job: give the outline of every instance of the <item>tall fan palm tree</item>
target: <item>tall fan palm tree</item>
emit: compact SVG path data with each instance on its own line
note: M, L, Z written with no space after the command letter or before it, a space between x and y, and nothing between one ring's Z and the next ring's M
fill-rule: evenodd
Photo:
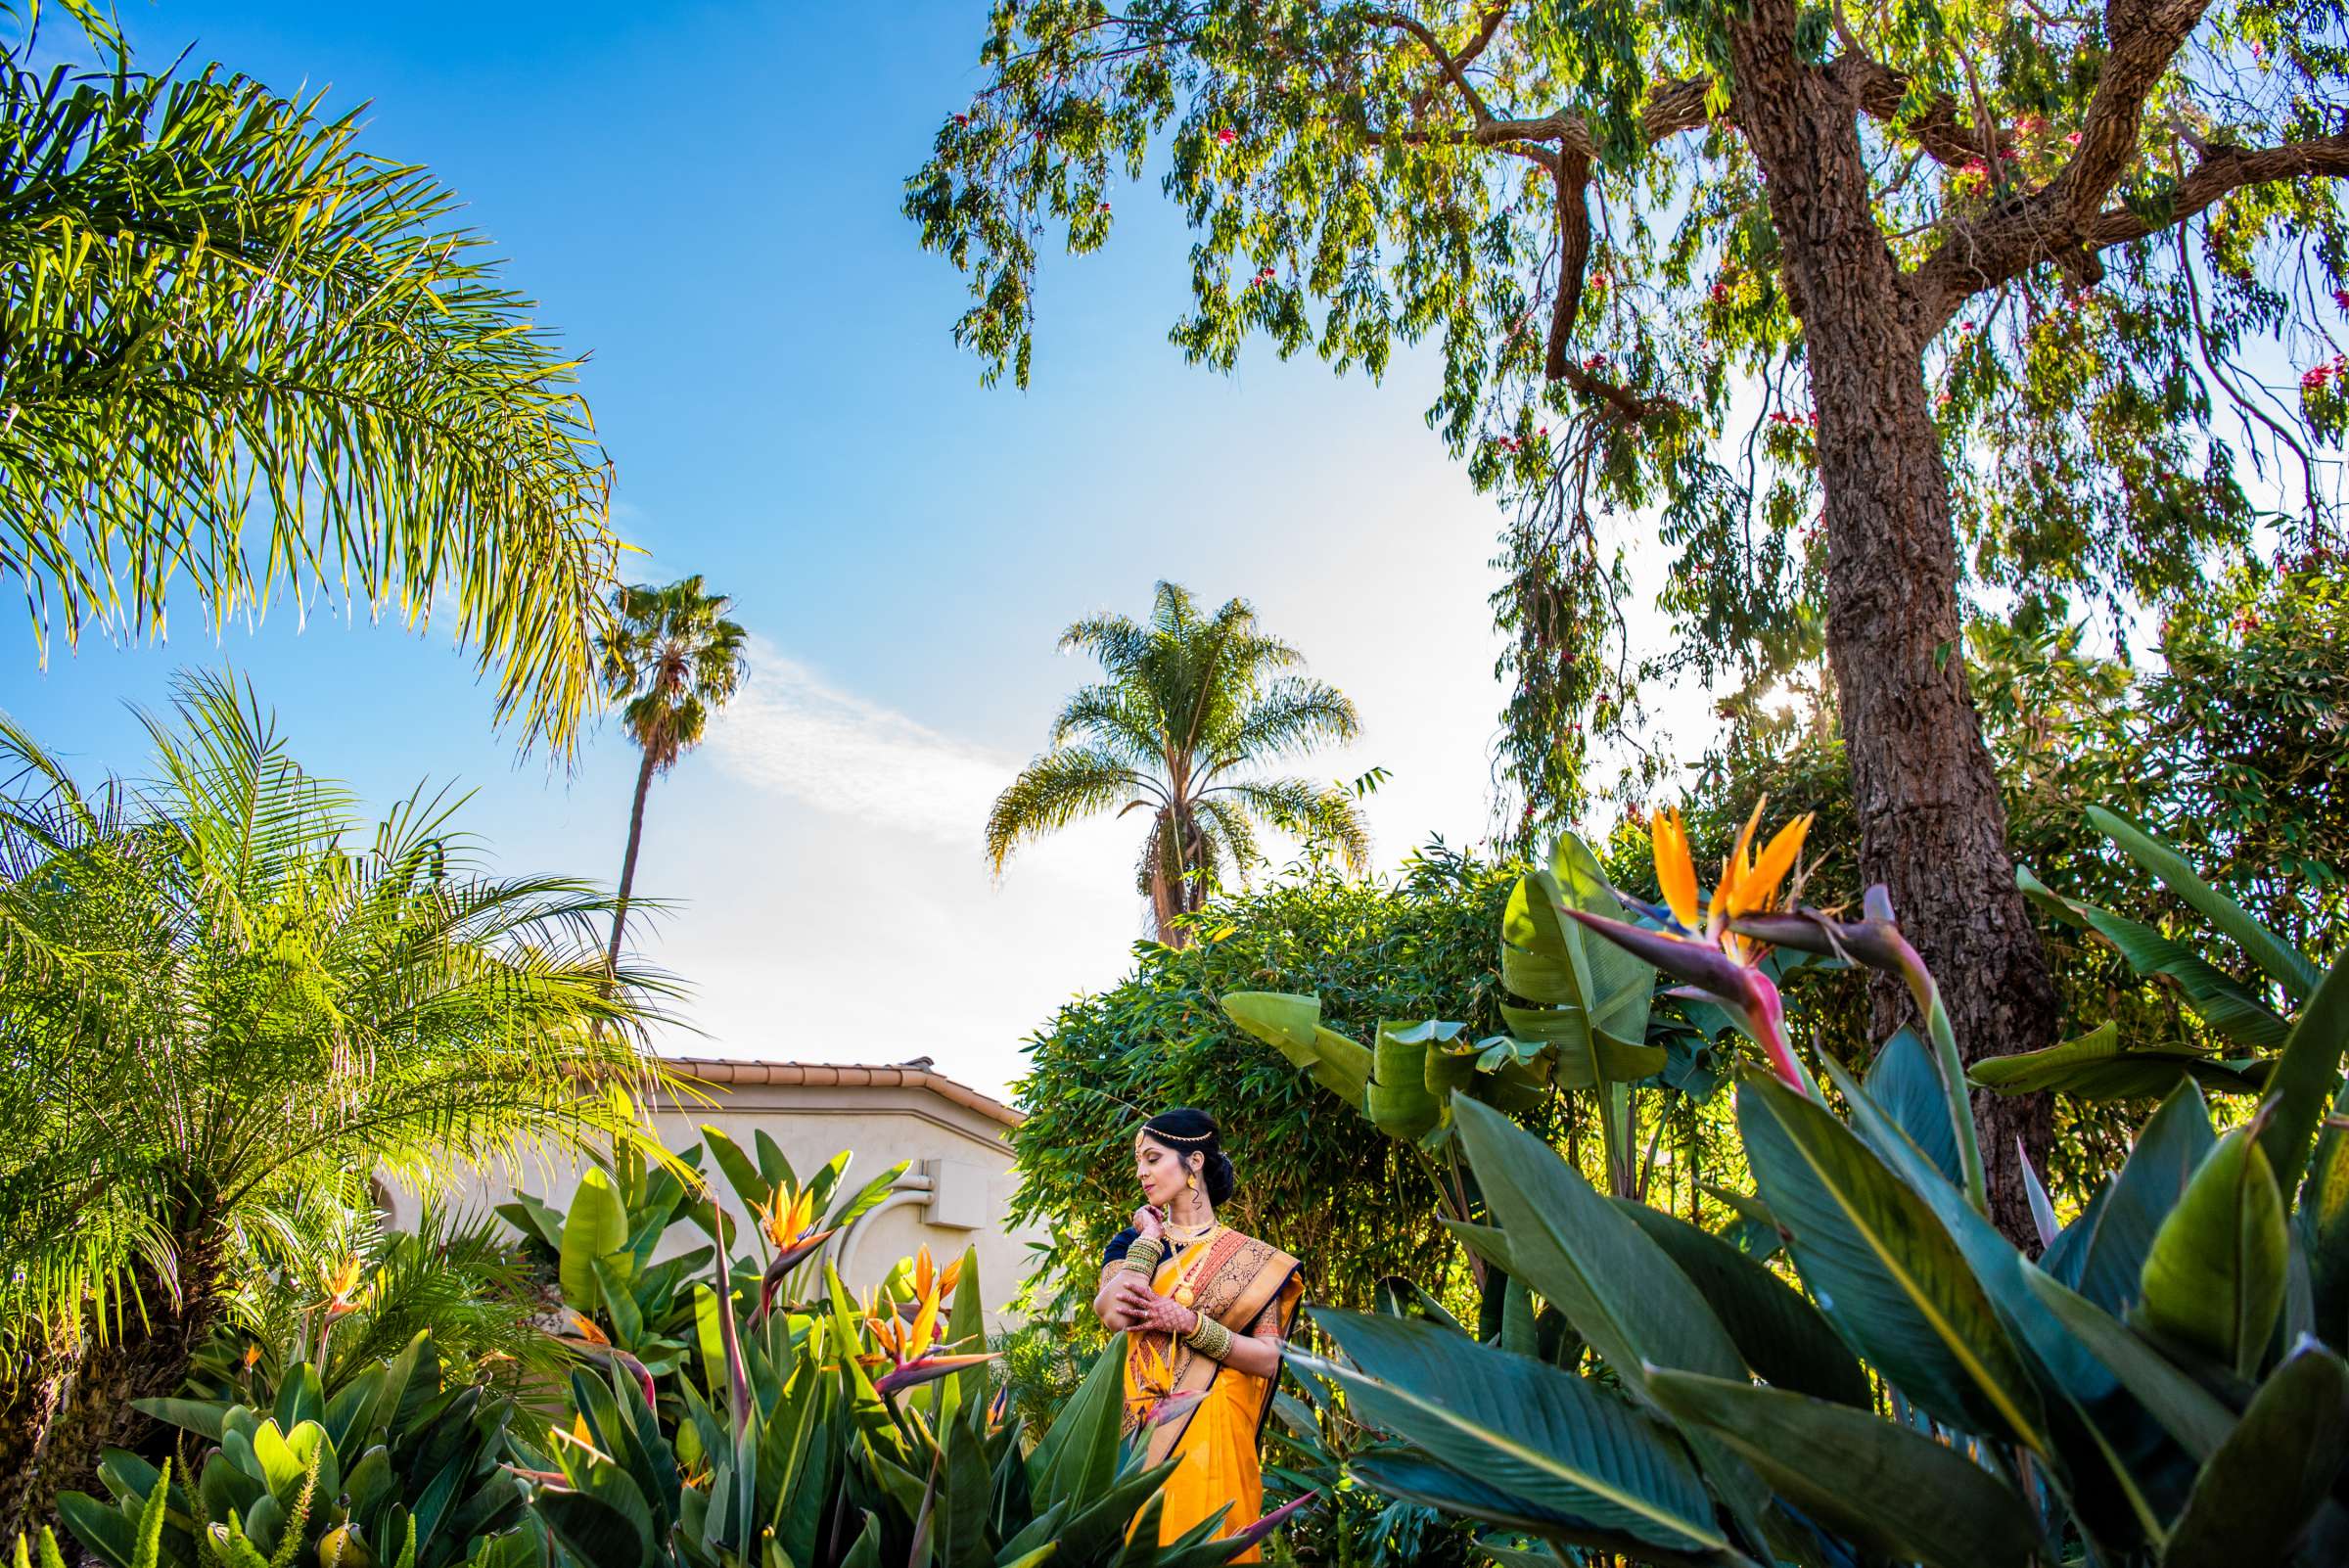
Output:
M598 941L610 901L581 881L492 877L470 862L447 797L412 796L370 829L344 789L301 770L250 694L224 677L181 680L175 725L148 716L158 782L82 784L20 728L0 719L0 1539L38 1519L57 1490L87 1487L107 1447L134 1445L147 1422L130 1402L176 1393L197 1351L254 1268L285 1265L277 1244L323 1195L360 1206L374 1173L387 1168L428 1189L455 1164L513 1158L532 1144L636 1134L624 1086L661 1076L641 1044L659 983L637 974L612 985Z
M747 672L745 628L723 617L731 598L704 593L704 578L699 574L662 587L637 585L619 587L613 595L614 623L599 641L600 669L608 699L622 704L622 724L642 753L608 947L608 964L617 969L639 851L646 801L652 778L672 768L683 754L703 741L710 714L735 696Z
M355 114L324 118L319 98L285 99L215 65L194 74L142 75L92 0L63 0L98 54L98 67L35 67L31 25L0 46L0 575L17 577L44 658L50 633L142 636L163 629L167 596L217 630L279 594L329 595L416 623L441 608L495 678L497 715L568 754L595 694L594 635L619 556L608 523L608 469L576 381L576 362L530 321L531 304L502 285L482 237L450 224L458 200L424 171L362 152ZM37 3L4 0L0 28L39 14Z
M1091 654L1108 678L1075 692L1054 723L1050 745L996 799L986 826L987 853L998 874L1018 845L1102 811L1151 813L1136 868L1136 889L1149 899L1159 942L1176 945L1185 939L1175 917L1201 908L1228 868L1242 879L1262 858L1255 828L1261 821L1335 849L1352 867L1367 859L1368 834L1353 794L1300 778L1259 777L1254 767L1357 736L1359 718L1352 701L1326 683L1275 672L1302 667L1299 651L1260 629L1252 606L1235 598L1205 619L1187 589L1161 581L1147 625L1114 614L1079 622L1064 631L1059 646Z

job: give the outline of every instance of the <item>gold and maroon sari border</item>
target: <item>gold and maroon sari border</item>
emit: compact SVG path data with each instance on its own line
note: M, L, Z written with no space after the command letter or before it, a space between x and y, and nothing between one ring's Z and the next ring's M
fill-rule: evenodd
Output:
M1261 1241L1232 1230L1218 1238L1202 1267L1193 1308L1246 1336L1255 1318L1271 1303L1301 1267L1298 1260ZM1170 1335L1152 1335L1153 1347L1182 1362L1172 1380L1172 1395L1195 1394L1203 1398L1222 1369L1221 1362L1177 1345ZM1153 1429L1148 1439L1148 1460L1155 1465L1172 1454L1187 1429L1198 1403L1194 1401L1191 1409ZM1265 1393L1255 1425L1261 1430L1263 1410L1268 1408L1274 1380L1265 1380Z

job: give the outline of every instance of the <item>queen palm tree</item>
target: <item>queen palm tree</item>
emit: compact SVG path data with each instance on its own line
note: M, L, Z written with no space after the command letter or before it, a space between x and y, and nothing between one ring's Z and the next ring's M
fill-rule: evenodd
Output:
M148 1422L131 1401L177 1394L195 1354L258 1271L288 1266L281 1244L322 1200L363 1207L375 1173L389 1168L428 1189L455 1165L515 1158L531 1146L637 1134L615 1081L660 1079L642 1044L657 981L607 974L599 940L610 900L581 881L491 877L471 863L448 798L415 795L370 828L344 788L301 770L250 694L224 677L182 679L175 725L149 717L157 784L82 783L23 730L0 719L0 1539L39 1520L56 1491L88 1487L108 1447L135 1447Z
M160 634L169 600L216 631L280 595L329 595L416 623L439 608L495 677L497 715L568 754L595 693L594 635L619 556L608 523L608 469L576 381L576 360L530 321L531 304L501 284L483 238L451 223L457 198L423 171L362 151L356 115L324 116L318 98L287 99L221 68L146 76L89 0L53 7L79 21L99 65L36 67L31 4L0 3L0 27L24 26L0 44L0 575L15 577L44 658L50 636Z
M1327 683L1276 672L1302 667L1299 651L1260 629L1252 606L1235 598L1204 620L1186 588L1161 581L1147 625L1114 614L1078 622L1064 632L1059 647L1090 653L1108 677L1075 692L1054 723L1050 745L996 798L986 827L987 853L998 875L1017 845L1103 811L1151 813L1136 866L1136 890L1148 898L1159 942L1178 946L1188 938L1177 917L1200 909L1228 869L1243 879L1263 859L1255 829L1261 821L1336 850L1352 868L1367 860L1368 835L1352 793L1300 778L1260 776L1257 766L1357 736L1359 720L1353 702Z
M601 673L608 699L622 704L622 724L642 753L608 948L608 964L617 969L638 855L647 795L652 778L672 768L683 754L703 741L710 714L735 696L746 673L744 627L723 617L731 599L703 592L704 577L696 575L659 588L645 585L622 586L613 595L614 623L599 641Z

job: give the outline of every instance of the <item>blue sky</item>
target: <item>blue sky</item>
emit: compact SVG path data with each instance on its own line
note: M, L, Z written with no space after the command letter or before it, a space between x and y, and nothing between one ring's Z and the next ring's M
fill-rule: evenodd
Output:
M1141 925L1129 878L1133 824L1099 824L1021 856L997 885L978 853L987 800L1041 742L1051 712L1089 668L1053 653L1059 627L1102 607L1139 614L1161 576L1216 600L1240 593L1364 710L1363 743L1310 769L1333 777L1383 762L1396 777L1372 804L1382 862L1435 831L1458 843L1482 834L1497 689L1487 605L1497 519L1421 422L1434 367L1405 356L1383 388L1256 353L1229 379L1186 366L1165 337L1183 301L1187 240L1152 185L1129 193L1108 253L1045 268L1035 390L986 389L947 338L962 283L898 215L899 189L939 123L975 89L984 5L334 6L158 0L125 8L126 27L150 64L186 46L287 90L329 87L329 108L369 100L367 147L432 167L509 260L508 277L589 361L584 382L618 472L617 527L649 553L628 574L641 581L703 572L760 640L752 687L707 747L653 792L639 887L675 905L644 946L695 989L671 1050L882 1062L925 1054L978 1085L997 1088L1019 1073L1018 1041L1070 993L1113 983ZM568 777L515 760L464 657L391 627L296 621L284 611L216 646L190 623L166 647L54 649L45 674L23 656L0 669L0 706L88 768L138 769L141 745L124 702L160 705L174 668L227 661L252 677L309 765L389 800L426 776L479 791L466 819L508 868L616 877L633 760L608 726Z

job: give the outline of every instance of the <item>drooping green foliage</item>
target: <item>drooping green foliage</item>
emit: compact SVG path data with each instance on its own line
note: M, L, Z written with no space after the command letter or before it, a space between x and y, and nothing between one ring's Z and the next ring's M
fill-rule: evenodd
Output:
M2247 548L2257 513L2237 470L2299 493L2294 549L2320 541L2330 493L2313 453L2339 440L2347 402L2335 350L2345 238L2335 186L2349 156L2326 106L2341 99L2349 33L2338 6L2295 0L2078 10L1884 3L1753 12L1706 6L1155 1L1107 10L1084 0L1014 0L993 10L974 99L944 121L905 199L924 242L969 274L973 300L954 331L993 375L1031 376L1037 260L1049 245L1086 254L1105 245L1128 183L1154 172L1194 230L1192 300L1173 338L1190 358L1228 368L1250 338L1379 377L1402 346L1428 345L1442 365L1427 417L1476 480L1513 505L1497 612L1510 640L1507 774L1537 816L1581 800L1585 718L1609 727L1636 711L1636 677L1684 668L1763 676L1818 649L1825 575L1811 351L1772 202L1763 118L1820 115L1792 132L1854 146L1885 250L1917 309L1922 362L1969 575L2046 613L2085 604L2189 601L2209 551ZM1675 565L1658 606L1670 620L1667 646L1631 637L1618 519L1652 518ZM1745 24L1829 87L1816 99L1747 97L1730 65ZM2302 379L2297 400L2269 391L2278 360Z
M1185 588L1161 581L1146 625L1120 615L1101 615L1071 625L1061 639L1062 651L1083 651L1099 662L1105 678L1075 692L1054 723L1050 745L996 799L986 825L986 852L998 874L1017 846L1089 815L1144 811L1148 820L1135 871L1135 889L1150 899L1161 943L1183 941L1177 916L1198 909L1230 877L1243 883L1263 860L1258 825L1280 829L1359 869L1367 855L1369 838L1357 800L1385 776L1375 769L1350 790L1298 777L1266 777L1262 766L1355 737L1359 722L1353 702L1328 684L1290 672L1304 664L1299 651L1259 628L1252 606L1235 598L1206 617Z
M35 634L161 636L168 599L216 630L281 595L341 594L369 615L389 609L413 625L438 607L494 676L498 715L568 755L596 697L594 637L621 545L608 529L609 472L569 359L499 278L482 236L451 225L458 200L424 171L363 151L357 111L329 119L320 95L289 100L218 65L151 76L139 69L99 7L65 0L97 61L34 68L33 6L8 8L13 36L0 47L0 191L10 216L0 243L0 375L10 409L0 428L0 550L30 608Z
M144 1422L128 1402L177 1393L194 1355L233 1304L239 1279L282 1262L259 1237L300 1232L317 1206L362 1209L379 1170L427 1186L456 1164L507 1159L525 1142L637 1135L628 1087L661 1072L639 1045L665 983L636 971L608 978L597 940L610 901L590 886L559 878L494 876L482 867L454 819L459 801L418 794L371 824L341 786L302 770L255 698L225 677L183 677L171 719L147 715L155 782L82 781L18 727L0 726L0 1529L37 1509L36 1489L87 1483L105 1446L131 1440Z
M1762 1205L1785 1243L1800 1288L1740 1261L1728 1243L1600 1195L1548 1146L1464 1095L1452 1103L1461 1148L1494 1208L1493 1250L1588 1343L1595 1366L1516 1358L1438 1320L1316 1313L1345 1359L1297 1358L1300 1367L1342 1388L1394 1441L1357 1464L1364 1481L1554 1546L1617 1551L1638 1560L1845 1561L1853 1555L1935 1567L2089 1559L2120 1565L2331 1563L2349 1548L2349 1515L2333 1498L2349 1456L2349 1335L2338 1282L2349 1270L2349 1228L2339 1225L2341 1128L2326 1123L2311 1161L2308 1138L2338 1097L2349 1038L2349 955L2322 973L2245 928L2233 906L2195 893L2197 906L2308 993L2259 1116L2220 1136L2192 1081L2180 1082L2122 1165L2033 1262L1999 1232L1927 1147L1973 1125L1937 1097L1881 1095L1882 1059L1864 1083L1822 1058L1842 1116L1799 1088L1758 1073L1738 1085L1737 1116ZM1877 945L1864 926L1806 916L1872 963ZM2140 850L2176 888L2193 874L2163 850ZM1880 1048L1933 1070L1915 1037L1903 1032Z

